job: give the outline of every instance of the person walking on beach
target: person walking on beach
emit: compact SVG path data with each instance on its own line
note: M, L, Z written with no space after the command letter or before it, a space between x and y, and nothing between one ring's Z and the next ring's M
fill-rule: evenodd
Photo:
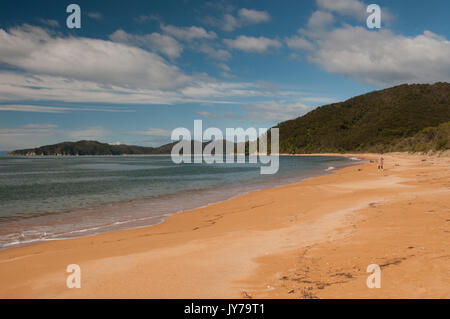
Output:
M384 159L381 154L378 161L378 170L380 170L384 171Z

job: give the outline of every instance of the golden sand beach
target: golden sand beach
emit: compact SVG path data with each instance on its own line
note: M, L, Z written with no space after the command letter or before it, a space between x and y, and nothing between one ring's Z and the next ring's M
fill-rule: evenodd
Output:
M0 251L0 298L450 298L450 158L424 155L389 154L384 156L386 169L382 172L377 170L377 164L369 162L335 171L329 175L307 179L298 183L253 192L220 203L170 216L164 223L155 226L114 232L87 237L42 243L30 246ZM81 288L68 289L66 285L66 268L70 263L81 266ZM381 288L368 289L366 283L370 263L381 266ZM376 155L358 155L366 159L377 159Z

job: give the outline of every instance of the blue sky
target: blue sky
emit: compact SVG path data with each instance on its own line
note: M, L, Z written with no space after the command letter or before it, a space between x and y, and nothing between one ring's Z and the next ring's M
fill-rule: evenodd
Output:
M170 131L178 127L192 128L194 119L202 119L205 127L270 127L281 121L302 115L318 106L344 100L363 93L403 83L432 83L438 81L450 81L450 54L449 1L375 1L382 9L382 27L378 30L369 30L366 25L368 3L359 0L201 1L186 0L158 1L25 1L18 0L0 2L0 150L32 147L69 140L92 139L109 142L155 146L170 141ZM72 2L81 7L81 29L68 29L66 25L66 8Z

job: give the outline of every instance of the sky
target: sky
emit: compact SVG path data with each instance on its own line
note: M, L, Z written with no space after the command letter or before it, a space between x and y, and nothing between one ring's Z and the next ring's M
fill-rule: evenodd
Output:
M440 81L450 82L450 1L429 1L408 0L374 1L381 9L381 29L369 29L366 24L368 3L357 0L253 0L230 1L167 0L163 1L114 0L30 1L0 1L0 150L27 148L66 141L87 139L110 143L156 146L169 142L171 131L179 127L193 128L194 119L203 120L203 127L233 128L240 127L270 128L280 122L303 115L318 106L346 100L357 95L405 83L432 83ZM78 4L81 10L81 28L68 29L66 7L72 3Z

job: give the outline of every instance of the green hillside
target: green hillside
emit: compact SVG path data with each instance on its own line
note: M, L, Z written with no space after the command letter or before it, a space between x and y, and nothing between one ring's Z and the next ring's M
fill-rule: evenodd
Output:
M344 102L327 105L318 108L299 118L281 123L277 126L280 130L280 153L357 152L367 152L396 151L414 149L412 145L420 144L425 147L444 147L440 142L419 143L419 139L423 139L431 131L424 131L421 135L411 139L416 134L429 127L437 127L442 123L450 121L450 83L437 83L433 85L402 85L387 89L373 92L352 98Z
M450 122L445 122L436 127L430 127L423 130L418 133L412 137L401 140L394 148L397 151L419 152L438 151L442 151L450 149Z
M8 156L58 156L63 155L67 156L104 155L163 155L171 154L173 146L180 142L173 142L157 147L146 147L122 144L120 145L112 145L96 141L92 141L82 140L84 141L72 142L66 142L29 149L16 150L9 153ZM201 142L196 141L184 141L185 147L190 146L193 153L195 150L195 145ZM201 148L203 149L210 142L203 142ZM222 142L224 146L224 140Z
M90 141L82 140L84 141L72 142L64 142L52 145L48 145L32 149L16 150L8 154L14 156L39 155L116 155L133 154L137 155L148 154L160 154L159 148L125 145L112 145L95 141Z

